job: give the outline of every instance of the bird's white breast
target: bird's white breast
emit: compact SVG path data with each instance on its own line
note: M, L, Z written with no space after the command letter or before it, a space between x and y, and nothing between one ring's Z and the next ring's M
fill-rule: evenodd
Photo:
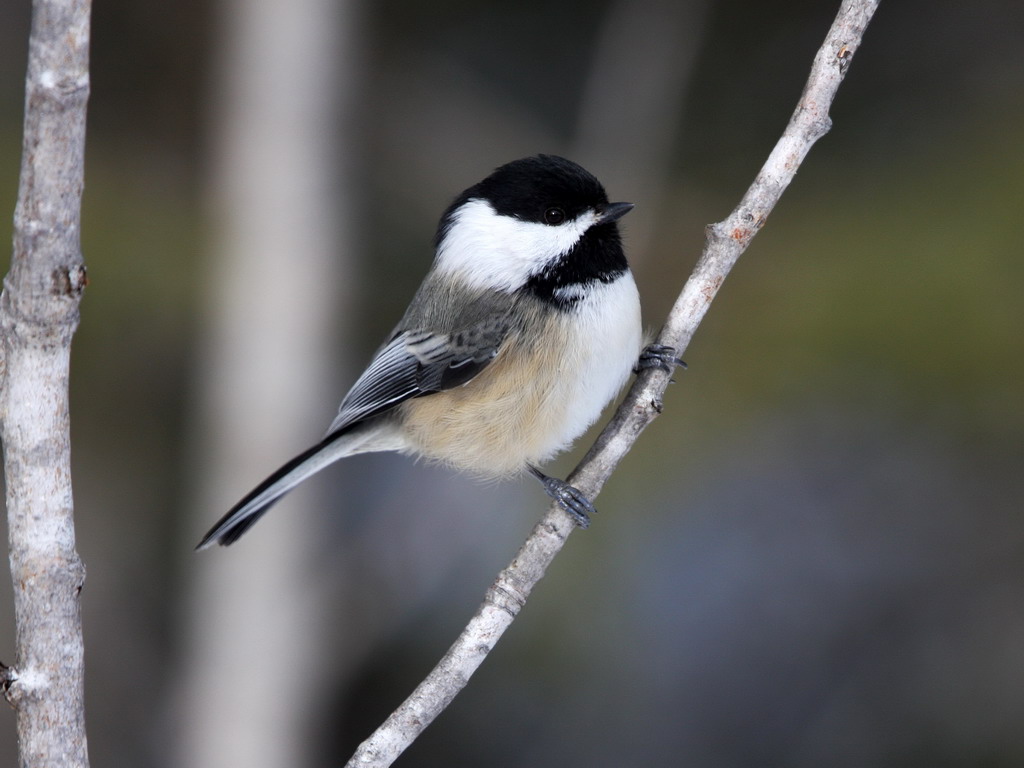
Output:
M561 311L539 302L525 330L509 335L494 361L466 385L408 401L401 406L403 427L412 451L483 476L503 476L521 471L528 464L540 464L566 448L596 420L605 406L619 392L636 362L641 346L640 298L631 275L627 272L611 283L591 282L571 310Z
M575 360L567 359L562 384L566 405L560 443L552 447L551 454L565 449L596 420L604 408L618 393L636 365L642 344L642 333L639 296L632 274L628 272L610 284L597 283L587 286L586 296L579 301L572 312L566 313L562 321L566 326L566 336L574 337L566 349L576 348Z

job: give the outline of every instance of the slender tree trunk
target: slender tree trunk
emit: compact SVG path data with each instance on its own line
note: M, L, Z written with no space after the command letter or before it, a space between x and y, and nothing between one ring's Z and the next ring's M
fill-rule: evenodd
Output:
M290 456L318 439L331 419L339 396L331 384L338 372L339 319L351 280L348 205L338 171L348 152L343 116L351 83L358 3L329 0L222 0L211 129L212 257L202 332L195 473L194 540L239 497ZM175 765L197 768L234 765L256 768L297 767L316 763L314 728L330 682L321 585L311 564L316 545L315 494L306 489L288 497L256 533L232 549L196 554L185 548L191 595L186 620L188 653L180 680L183 685ZM267 667L280 667L282 674L265 675Z
M635 270L650 250L657 221L673 217L649 202L670 199L666 192L671 174L671 154L680 139L689 84L697 59L709 6L708 0L668 3L657 0L616 0L608 6L598 37L578 114L571 156L585 167L594 169L607 187L626 199L643 199L643 204L630 214L629 227L630 262Z
M75 549L70 463L68 391L70 344L79 319L79 303L86 281L79 239L86 109L89 90L88 60L90 3L86 0L35 0L33 7L26 91L23 155L14 228L13 257L0 300L3 366L0 396L10 554L17 636L16 665L0 671L6 697L16 709L21 766L88 766L83 697L83 646L79 596L86 571Z

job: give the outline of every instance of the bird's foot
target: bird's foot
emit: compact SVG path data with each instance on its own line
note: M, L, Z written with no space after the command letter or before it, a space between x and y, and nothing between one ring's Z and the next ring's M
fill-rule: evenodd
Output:
M670 346L655 344L650 344L642 351L634 371L638 373L649 368L658 368L670 374L678 367L687 368L686 362L676 356L676 349Z
M590 515L595 513L596 509L588 498L579 490L565 481L547 475L531 465L528 470L541 482L547 495L553 499L571 516L578 527L585 529L590 525Z

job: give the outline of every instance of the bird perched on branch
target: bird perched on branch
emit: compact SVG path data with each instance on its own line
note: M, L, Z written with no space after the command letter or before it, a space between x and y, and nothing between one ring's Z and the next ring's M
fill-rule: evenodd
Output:
M594 510L590 500L567 482L545 475L538 466L566 448L594 422L637 365L669 368L677 362L671 349L650 346L643 355L639 296L623 251L617 222L634 204L609 201L601 183L581 166L558 156L539 155L508 163L458 196L441 217L436 234L434 262L400 322L349 391L324 439L279 468L231 509L205 536L197 548L232 544L287 492L316 472L342 458L364 452L393 451L425 457L483 477L504 477L527 471L539 479L546 491L584 528Z

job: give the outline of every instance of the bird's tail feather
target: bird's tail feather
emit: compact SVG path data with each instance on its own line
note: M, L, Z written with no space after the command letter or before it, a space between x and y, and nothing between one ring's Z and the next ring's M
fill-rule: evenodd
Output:
M235 505L217 522L197 545L196 550L203 550L216 542L223 546L230 545L238 539L287 493L304 480L333 462L360 451L360 441L347 439L353 435L351 428L344 428L326 436L322 441L293 458L268 477Z

